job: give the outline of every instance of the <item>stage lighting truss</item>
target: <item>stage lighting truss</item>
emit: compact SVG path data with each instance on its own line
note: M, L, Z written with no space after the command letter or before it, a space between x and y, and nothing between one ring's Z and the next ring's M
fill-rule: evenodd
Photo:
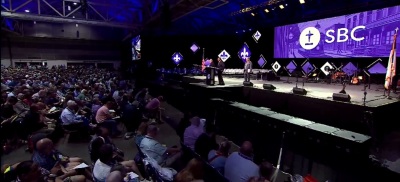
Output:
M266 65L267 62L264 56L261 54L259 60L257 62L261 69L262 68Z
M257 31L252 35L254 36L252 36L256 43L258 43L258 41L261 37L261 33L258 31Z
M193 53L195 53L201 48L195 43L194 42L190 48L191 49Z
M311 76L309 75L313 73L317 70L317 67L313 64L311 64L307 59L306 61L302 63L302 66L301 64L303 74L307 76Z
M380 58L378 59L369 65L364 71L369 77L372 74L386 74L387 70L387 68L382 64L382 60Z
M330 71L329 70L337 69L334 64L328 63L330 62L326 62L320 69L326 76L329 75Z
M280 70L281 66L277 61L276 62L272 64L272 68L275 72L276 73Z
M221 52L218 56L220 57L218 58L222 58L220 59L224 62L230 58L230 57L229 53L225 50L221 51Z
M297 67L297 65L294 61L293 59L292 62L291 60L285 68L284 68L287 72L290 77L296 69Z
M183 55L182 57L181 53L177 52L175 52L172 56L171 58L173 62L177 65L179 65L182 60L183 62Z
M243 46L240 49L238 53L239 58L244 62L246 62L246 58L251 57L251 52L249 47L246 42L245 42Z
M342 71L348 75L355 75L355 74L358 70L358 68L351 62L347 63L345 66L341 67L338 68L341 68Z

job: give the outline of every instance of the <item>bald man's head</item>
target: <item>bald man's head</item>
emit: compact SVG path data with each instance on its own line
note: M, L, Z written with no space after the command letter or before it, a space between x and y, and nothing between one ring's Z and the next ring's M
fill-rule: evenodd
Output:
M253 155L253 150L252 143L250 141L247 141L243 142L243 143L240 149L240 152L245 155L250 157L251 156Z
M51 154L52 150L53 152L54 147L53 143L50 139L46 138L39 140L36 144L36 148L40 154L41 153L47 155Z

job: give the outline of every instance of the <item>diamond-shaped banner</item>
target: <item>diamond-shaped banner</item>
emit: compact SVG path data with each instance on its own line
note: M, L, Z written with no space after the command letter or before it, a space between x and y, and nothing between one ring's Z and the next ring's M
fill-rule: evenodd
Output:
M191 49L193 53L195 53L201 48L195 43L194 42L190 48Z
M260 55L260 57L258 61L257 62L260 67L263 68L267 62L263 55Z
M251 57L251 52L248 45L245 42L244 44L240 50L239 49L238 55L240 59L242 59L243 62L246 62L246 58Z
M335 67L331 64L328 62L326 62L320 69L325 75L329 75L329 72L331 71L328 71L334 69Z
M183 56L178 52L175 52L172 56L171 58L174 62L176 65L181 64L179 63L183 60Z
M258 41L261 37L261 33L258 31L257 31L252 35L254 36L252 36L256 43L258 43Z
M311 64L307 59L302 65L302 70L305 75L309 75L317 69L315 65Z
M272 69L276 72L278 72L281 67L281 66L276 60L276 62L272 64Z
M358 69L357 68L352 62L350 62L341 68L343 72L347 74L348 75L354 75Z
M290 62L289 63L286 67L286 68L289 73L290 74L291 74L296 70L297 66L297 65L293 60Z
M225 50L223 50L218 56L220 57L223 62L225 62L228 58L229 60L230 56L229 53Z

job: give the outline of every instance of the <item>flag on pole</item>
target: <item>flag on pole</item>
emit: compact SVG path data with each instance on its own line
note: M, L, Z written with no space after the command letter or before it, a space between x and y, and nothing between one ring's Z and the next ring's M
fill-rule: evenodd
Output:
M385 89L390 89L390 86L391 88L393 78L396 74L396 41L398 29L397 27L396 29L393 42L392 49L390 53L388 62L387 71L385 79L385 83L384 85Z

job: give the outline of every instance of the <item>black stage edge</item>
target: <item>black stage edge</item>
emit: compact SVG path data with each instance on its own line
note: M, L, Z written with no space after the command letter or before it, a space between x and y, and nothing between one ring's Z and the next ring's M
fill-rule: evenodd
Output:
M261 88L247 87L237 83L223 86L208 86L204 84L204 80L191 77L183 77L183 86L185 89L202 96L201 100L212 98L221 98L225 100L236 101L251 105L258 107L267 107L277 112L305 119L319 123L352 131L368 135L374 135L371 129L374 129L377 135L396 129L400 128L400 123L395 113L400 111L400 102L393 98L390 103L378 103L371 106L363 106L363 105L331 100L280 92L278 91L265 90ZM373 112L373 123L365 123L365 111L369 111ZM363 85L351 85L361 92ZM263 83L273 83L278 89L280 85L273 82L268 82L264 81ZM320 83L321 87L327 86ZM376 96L370 96L373 100Z

